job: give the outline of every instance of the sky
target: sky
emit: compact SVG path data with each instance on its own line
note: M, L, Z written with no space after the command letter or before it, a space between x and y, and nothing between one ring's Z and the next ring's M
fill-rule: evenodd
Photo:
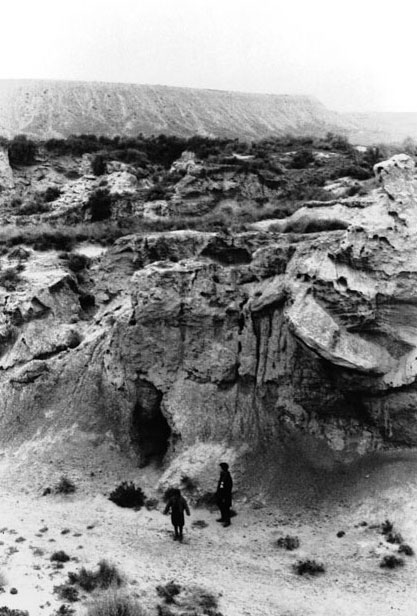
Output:
M314 96L331 109L338 111L417 111L416 44L417 2L410 0L240 0L11 0L2 6L2 32L0 38L0 79L53 79L157 84L279 94L306 94Z

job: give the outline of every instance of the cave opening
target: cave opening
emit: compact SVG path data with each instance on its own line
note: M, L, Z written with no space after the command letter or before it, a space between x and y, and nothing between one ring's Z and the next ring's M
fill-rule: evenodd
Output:
M164 457L169 447L171 434L171 430L169 425L161 410L162 394L153 384L145 380L140 379L137 382L136 388L137 392L135 405L133 409L131 420L131 443L138 456L140 466L145 466L153 462L158 464L162 463Z

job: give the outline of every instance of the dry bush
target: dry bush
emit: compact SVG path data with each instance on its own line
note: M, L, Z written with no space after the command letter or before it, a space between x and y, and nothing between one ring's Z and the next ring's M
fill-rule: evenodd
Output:
M53 616L71 616L75 613L75 609L71 607L67 604L63 604L54 612Z
M385 535L389 535L388 534L393 531L394 526L392 522L388 519L386 520L381 525L381 533Z
M157 594L167 603L175 603L175 597L181 592L182 588L181 586L173 581L172 581L164 585L158 585L156 588Z
M54 587L53 591L58 594L59 598L64 601L71 602L75 602L79 600L79 593L77 588L67 582L66 584L55 586Z
M72 480L71 480L66 476L62 476L59 481L55 486L54 488L54 492L58 494L70 494L75 492L76 491L76 487Z
M61 550L53 553L50 558L51 561L59 562L61 563L68 562L70 559L69 555L66 554L65 551Z
M292 551L298 548L299 548L300 544L299 537L295 536L286 535L285 537L280 537L277 541L277 546L281 548L285 548L287 550Z
M24 268L23 264L22 266L8 267L0 271L0 286L4 287L8 291L14 291L19 283L22 282L22 277L21 279L20 273Z
M126 508L132 508L139 510L145 503L146 497L141 488L136 486L133 482L123 482L118 486L116 487L114 491L110 493L109 499L117 505Z
M129 595L116 592L109 591L99 595L87 605L87 616L145 616L146 612L137 599Z
M81 568L78 573L70 572L68 574L68 579L70 584L76 584L89 593L97 588L103 589L107 589L111 587L120 587L123 583L123 578L116 566L109 563L105 560L101 560L98 564L98 570L94 571L88 570L84 567Z
M386 535L386 541L390 543L395 544L402 545L403 541L402 535L398 532L391 532Z
M414 555L414 551L412 547L410 545L403 543L399 546L398 552L408 556L412 556Z
M297 563L293 565L294 570L300 575L306 575L304 574L314 575L325 572L325 568L323 564L310 559L302 560L297 562Z
M392 554L384 556L380 564L381 569L382 568L387 568L392 569L396 568L401 567L404 565L404 560Z

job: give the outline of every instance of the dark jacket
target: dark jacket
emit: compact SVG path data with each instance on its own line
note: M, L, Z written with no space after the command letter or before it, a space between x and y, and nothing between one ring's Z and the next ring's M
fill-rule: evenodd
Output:
M231 504L233 483L232 478L229 471L225 470L221 470L220 477L219 479L216 493L218 501L223 501Z
M171 521L174 526L184 526L184 510L189 517L190 511L187 503L185 499L181 496L172 496L168 501L163 514L167 514L171 509Z

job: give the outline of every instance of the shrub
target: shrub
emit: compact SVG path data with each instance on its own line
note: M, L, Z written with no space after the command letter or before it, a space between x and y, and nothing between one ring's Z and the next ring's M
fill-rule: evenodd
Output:
M123 482L110 494L109 499L117 505L121 507L139 509L144 505L146 499L145 495L140 487L136 487L134 482Z
M79 600L79 593L77 589L73 585L69 584L61 584L63 585L54 586L54 592L58 594L59 598L64 601L74 602Z
M55 493L62 494L70 494L75 492L76 491L76 487L74 483L66 476L62 476L57 484L55 485L54 489Z
M382 568L387 568L392 569L400 567L404 565L404 563L403 559L391 554L392 555L385 555L380 564L381 569Z
M75 612L74 608L73 608L66 604L63 604L55 611L53 616L72 616Z
M123 579L116 566L109 563L105 560L103 560L98 563L98 570L96 571L87 570L86 568L82 567L78 573L70 572L69 571L68 578L70 584L76 584L89 593L97 588L103 589L107 589L111 587L118 587L122 585Z
M344 230L349 227L348 223L342 220L332 218L326 219L314 219L307 215L306 215L294 220L288 220L285 224L284 233L314 233L338 230ZM270 230L273 230L272 226Z
M86 208L90 211L91 217L91 221L94 222L105 220L111 217L111 206L112 202L110 194L108 190L99 188L93 192L90 196L86 205Z
M285 548L287 550L292 551L298 548L299 548L300 544L299 538L295 536L286 535L285 537L280 537L277 541L277 546L281 548Z
M3 606L1 607L0 608L0 616L29 616L29 614L27 611L16 609L8 608L7 606Z
M46 203L49 203L54 201L61 195L61 191L58 187L54 186L51 186L47 188L43 194L43 198Z
M396 532L391 532L386 535L386 541L393 544L397 544L399 545L403 543L403 539L400 533Z
M68 562L71 558L62 550L54 552L51 556L49 560L63 563L64 562Z
M158 585L156 588L157 594L167 603L175 603L175 597L181 592L182 588L181 586L173 581L172 581L164 585Z
M392 522L388 519L386 520L381 525L381 533L385 535L389 534L392 530L393 531L394 526Z
M33 164L37 150L36 142L30 140L24 135L16 135L10 142L8 148L8 155L11 166L26 165Z
M107 172L107 167L105 159L103 155L101 154L97 154L92 158L91 165L91 169L93 174L97 176L101 176Z
M89 258L84 255L80 254L69 253L66 257L68 262L68 266L71 271L75 273L79 272L86 268L89 263Z
M297 563L293 565L294 570L300 575L308 574L313 575L325 572L325 568L323 564L319 563L314 560L307 559L305 560L301 560L297 562Z
M18 283L22 281L22 279L19 273L22 269L22 267L17 266L15 267L8 267L0 271L0 286L2 286L8 291L14 291Z
M402 553L405 555L409 556L413 556L414 555L414 551L412 547L410 545L403 543L399 546L398 553Z
M117 592L107 592L95 598L87 607L87 616L145 616L146 613L138 601L134 598L128 595Z
M296 152L292 158L291 167L295 169L303 169L309 165L310 163L314 162L314 155L310 149L303 149Z

